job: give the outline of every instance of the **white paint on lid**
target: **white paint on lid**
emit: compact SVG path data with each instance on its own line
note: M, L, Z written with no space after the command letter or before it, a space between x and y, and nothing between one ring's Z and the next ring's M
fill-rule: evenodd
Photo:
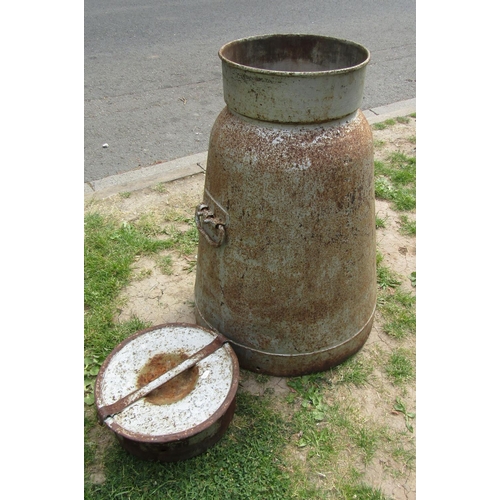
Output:
M151 436L160 436L183 432L203 423L215 413L224 402L230 390L233 376L233 367L230 348L227 344L198 363L199 376L195 387L186 397L172 404L155 405L143 398L113 417L106 420L108 425L113 421L126 431ZM195 326L179 325L169 325L141 335L127 343L110 359L102 378L100 394L96 394L96 404L100 407L111 404L137 389L137 379L141 370L154 355L182 351L190 356L211 342L216 336Z

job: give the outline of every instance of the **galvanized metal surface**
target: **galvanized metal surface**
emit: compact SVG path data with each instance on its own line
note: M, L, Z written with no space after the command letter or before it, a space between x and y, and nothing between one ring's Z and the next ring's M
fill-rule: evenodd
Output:
M278 123L267 121L273 114L271 108L283 107L277 94L270 100L266 100L270 94L261 86L264 81L259 56L256 70L250 66L251 60L245 59L245 78L248 92L240 101L266 113L265 121L249 118L256 115L229 98L213 127L209 146L203 203L214 217L224 221L225 241L217 248L200 238L195 289L197 322L222 333L230 339L243 368L279 376L289 376L323 370L342 361L362 347L370 331L375 308L376 296L374 187L373 180L373 150L371 129L361 111L352 108L357 99L347 99L349 106L343 107L343 99L326 99L337 87L331 84L339 77L345 96L362 95L363 80L352 76L348 67L330 71L310 72L318 86L323 81L323 100L333 104L330 116L343 116L325 122L307 93L302 96L302 103L312 104L305 118L300 105L289 111L306 123ZM299 52L294 72L265 70L270 74L293 81L304 77L305 71L299 71L308 50ZM313 63L331 57L310 53ZM308 47L325 47L324 36L315 46L308 37ZM335 40L329 44L337 47L345 42ZM286 51L287 65L294 56ZM244 57L233 47L233 56ZM245 41L238 42L248 54ZM317 123L309 123L311 115L316 117ZM345 50L350 51L353 45L349 41ZM361 62L351 72L358 73ZM247 97L254 94L253 102Z
M158 366L150 362L162 356L176 354L179 363L183 358L188 358L216 340L215 334L196 325L180 324L167 324L144 330L130 337L116 347L103 364L97 378L95 389L96 405L100 420L113 431L124 448L141 458L174 461L197 455L221 438L232 418L239 371L237 358L229 345L225 345L197 363L195 367L189 369L184 380L178 381L179 375L159 388L166 388L166 392L155 399L141 398L117 414L106 418L106 407L135 391L141 384L140 379L146 374L145 367L157 372ZM171 402L167 403L167 395Z
M317 123L344 117L356 111L362 103L365 71L371 55L366 48L353 42L318 35L287 34L252 37L231 42L220 48L219 55L222 61L223 87L225 102L231 110L248 117L271 122L292 123Z

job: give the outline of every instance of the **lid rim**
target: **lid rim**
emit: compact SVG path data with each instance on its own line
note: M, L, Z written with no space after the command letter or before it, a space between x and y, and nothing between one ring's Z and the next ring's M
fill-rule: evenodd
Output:
M115 421L113 417L107 417L103 423L112 431L124 438L139 443L145 443L166 444L170 442L186 439L198 434L209 428L216 422L225 415L235 397L238 388L239 372L239 365L237 357L234 351L227 342L221 348L226 350L231 359L232 373L231 383L227 394L224 400L214 413L202 422L188 429L176 433L168 434L152 435L133 432L125 428ZM199 325L187 323L164 323L164 324L153 326L139 331L119 343L108 356L102 365L97 376L95 386L95 394L101 394L101 386L104 374L112 358L126 345L140 336L152 331L175 327L195 328L210 334L215 338L217 333ZM96 399L96 407L100 419L103 415L101 410L106 406L97 407L97 396Z

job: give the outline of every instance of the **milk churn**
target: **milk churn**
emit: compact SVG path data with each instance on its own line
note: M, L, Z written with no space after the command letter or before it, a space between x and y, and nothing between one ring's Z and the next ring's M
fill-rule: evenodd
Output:
M225 107L214 122L210 137L203 199L196 209L195 218L200 234L195 292L196 323L227 336L236 353L241 367L252 371L278 376L294 376L324 370L341 362L364 346L371 329L376 305L376 258L372 135L370 127L359 108L362 100L365 72L370 56L369 51L359 44L330 37L301 34L279 34L245 38L228 43L220 49Z

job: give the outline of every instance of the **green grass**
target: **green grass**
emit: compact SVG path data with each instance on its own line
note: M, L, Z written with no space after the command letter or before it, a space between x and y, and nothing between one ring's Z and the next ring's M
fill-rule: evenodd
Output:
M139 460L123 451L116 443L105 453L103 469L107 481L103 484L92 484L87 473L85 485L85 499L104 500L118 498L176 500L248 499L291 500L291 477L280 457L289 433L289 426L281 416L270 408L270 399L239 392L237 396L237 406L232 424L220 442L203 454L186 461L165 464ZM87 446L87 472L96 454L92 446Z
M375 223L376 229L385 228L386 226L387 217L383 218L378 217L378 215L377 214Z
M362 458L364 463L368 463L372 460L379 445L380 437L380 432L367 427L362 426L358 428L353 430L351 436L353 441L359 449L363 451L363 456Z
M392 337L399 339L406 338L408 335L416 333L416 298L413 293L404 291L398 287L389 293L380 292L377 300L378 309L384 320L383 331Z
M120 291L131 279L131 266L137 255L150 255L170 246L168 241L154 239L130 224L125 223L121 224L111 218L107 218L97 213L90 213L85 218L84 265L84 299L85 311L84 326L86 354L101 359L134 328L142 324L139 320L133 321L129 324L116 325L113 320L116 309L116 300Z
M159 257L158 260L158 266L162 273L166 274L167 275L171 275L173 272L173 267L172 256L170 255L164 255L166 256Z
M189 227L187 230L183 231L171 226L166 232L176 250L183 255L191 255L196 252L198 244L198 231L194 220L189 220L187 223Z
M388 500L388 497L384 496L382 492L379 488L375 489L369 486L365 485L347 486L347 485L342 488L342 498L349 500Z
M85 216L84 260L84 346L86 360L92 360L92 365L86 364L84 368L84 396L88 402L92 403L92 390L95 376L90 374L90 370L100 365L115 346L130 335L151 325L136 318L117 324L114 319L119 305L117 299L120 292L132 279L132 264L138 255L155 255L164 249L173 249L181 253L192 253L196 247L197 237L191 227L186 231L171 230L170 238L166 238L164 233L150 214L143 214L136 223L120 223L111 217L106 217L96 212L91 212ZM171 259L167 256L160 259L160 266L166 274L171 271Z
M374 123L372 126L374 130L383 130L390 126L392 126L397 122L393 119L388 119L383 122Z
M368 464L373 461L378 450L387 447L391 448L391 437L383 427L361 417L360 408L342 398L336 398L335 384L351 384L355 386L367 379L372 370L361 368L362 376L348 380L349 376L339 380L340 366L326 373L293 378L288 380L288 385L295 391L289 401L294 408L291 424L294 437L292 443L306 458L305 466L308 477L322 470L334 471L332 478L336 494L331 498L355 498L355 494L364 494L360 498L385 498L381 491L363 483L359 463ZM324 498L325 490L321 495L300 496L300 498ZM359 365L360 360L343 363L348 367ZM331 464L337 464L333 469Z
M384 258L382 253L377 250L376 257L377 284L379 289L385 290L385 289L398 287L401 283L401 281L397 273L396 273L390 268L382 264Z
M162 193L164 193L166 188L165 185L165 183L158 183L151 189L154 191L161 194Z
M416 236L416 221L409 218L407 215L404 214L400 216L400 221L401 225L399 230L401 234L411 236Z
M399 117L397 117L396 120L397 123L401 123L405 124L409 123L410 120L409 117L403 116Z
M133 223L134 229L143 234L150 237L156 237L165 233L165 231L160 222L157 215L151 212L145 212L140 215L138 220Z
M400 152L394 152L384 162L377 159L374 163L375 171L375 196L379 199L387 200L391 202L397 211L413 211L416 207L416 157L408 156Z
M342 384L351 384L357 387L361 387L367 383L374 369L373 363L369 361L360 353L359 353L332 369L332 373L335 378L335 383Z
M416 380L415 379L414 354L404 349L396 349L390 356L385 369L392 382L396 385L401 386L407 382Z
M397 117L394 119L388 119L382 122L375 123L371 126L375 130L383 130L396 124L397 123L405 124L409 123L410 119L409 117L416 118L416 113L413 113L408 116L403 116Z

